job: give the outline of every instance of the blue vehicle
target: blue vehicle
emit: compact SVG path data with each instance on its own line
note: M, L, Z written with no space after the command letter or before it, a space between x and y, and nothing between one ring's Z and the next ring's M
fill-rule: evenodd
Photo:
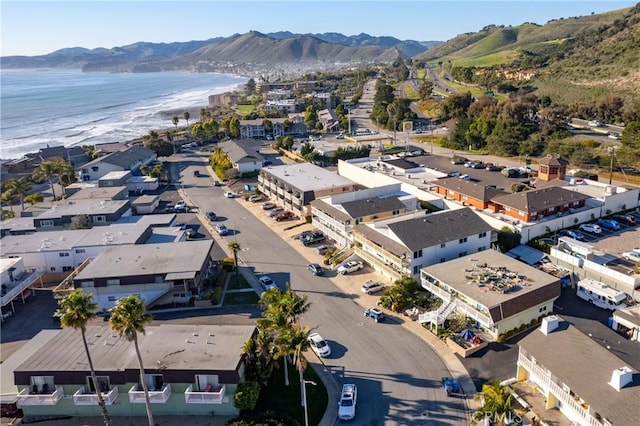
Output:
M620 230L621 228L620 224L616 221L612 219L600 219L598 222L599 225L604 228L607 229L611 230L616 231Z

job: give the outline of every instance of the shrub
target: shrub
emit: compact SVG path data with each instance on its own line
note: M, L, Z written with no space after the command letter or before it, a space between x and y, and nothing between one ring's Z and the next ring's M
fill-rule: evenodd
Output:
M234 395L234 403L237 408L241 410L254 410L256 406L260 392L260 385L256 382L244 382L239 384L237 389Z
M502 344L506 340L506 336L504 334L500 334L497 338L496 341L497 343Z

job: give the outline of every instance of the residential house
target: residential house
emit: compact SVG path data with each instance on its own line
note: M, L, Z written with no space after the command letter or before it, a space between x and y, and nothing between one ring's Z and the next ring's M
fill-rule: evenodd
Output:
M33 218L34 227L39 231L43 231L67 228L73 223L74 216L87 216L88 220L91 225L108 225L114 222L122 216L131 215L131 208L129 200L90 200L67 201L63 204L57 204L45 212Z
M290 82L271 82L260 80L256 82L256 91L259 93L266 93L273 90L291 90L294 84Z
M152 412L158 416L164 415L185 416L191 415L232 416L239 414L239 409L235 407L233 395L244 378L245 364L242 353L242 345L256 334L254 325L215 325L163 324L146 326L146 333L139 333L137 338L145 371L143 379L148 389ZM3 370L3 390L10 387L8 381L13 378L15 401L26 417L100 417L101 413L82 341L77 330L70 327L57 330L46 330L35 336L26 351L18 350L10 360L13 371ZM110 415L116 424L119 416L146 416L145 396L140 380L139 363L131 341L111 331L108 325L87 325L86 335L99 385Z
M265 139L267 135L267 132L264 126L264 119L256 119L252 120L240 120L240 140L253 139ZM285 132L284 119L279 119L273 118L268 120L272 123L271 137L284 136Z
M500 210L500 206L495 204L491 201L493 197L509 194L506 192L498 189L455 177L439 179L433 182L436 188L436 193L442 196L446 199L450 199L461 203L462 205L474 207L481 210L488 209L494 212Z
M299 102L295 99L282 99L280 100L268 101L264 103L264 108L267 113L272 113L285 114L285 115L290 113L295 112Z
M338 132L340 129L340 123L338 118L334 110L330 109L324 109L319 111L318 112L318 119L321 124L322 122L323 129L328 132Z
M185 303L200 294L206 278L210 277L214 270L215 266L211 253L214 244L213 240L202 240L200 241L184 241L160 244L118 245L108 247L95 257L88 259L88 263L73 277L73 288L83 288L85 292L93 293L95 302L104 310L109 309L121 297L128 294L138 294L149 305L166 295L168 302Z
M354 229L354 252L380 274L391 281L404 277L420 278L420 271L423 267L489 249L491 245L497 238L493 228L468 208L428 214L422 211L389 219L357 224Z
M638 371L627 366L625 362L616 356L616 351L601 344L594 337L585 335L561 317L553 315L543 319L540 328L522 338L519 342L516 382L533 390L544 403L544 411L536 413L540 419L544 420L546 411L559 410L571 424L590 425L630 425L638 423L640 394L640 375Z
M317 81L305 81L299 80L301 81L296 81L293 85L294 90L299 91L301 91L307 93L311 93L315 90L317 83Z
M42 272L36 270L32 268L25 268L23 259L19 257L13 258L0 258L0 265L1 307L1 319L3 320L8 316L15 312L15 308L14 304L16 300L20 301L24 303L26 298L30 296L32 292L31 287L38 282L41 284Z
M238 171L239 174L254 172L262 168L264 159L259 153L262 143L261 141L255 140L244 140L240 141L236 140L230 140L219 143L219 146L228 157L234 169Z
M156 160L157 156L155 152L146 148L139 146L131 146L122 151L114 152L98 158L82 166L79 171L78 176L78 180L86 181L97 180L112 171L134 171L138 170L140 166L148 164Z
M447 317L456 312L464 315L474 321L476 326L494 339L510 331L530 324L532 320L537 320L553 312L553 303L560 295L561 290L560 279L494 250L487 250L477 253L472 253L454 260L425 267L421 272L420 281L423 288L444 302L439 309L420 315L419 322L435 325L442 325Z
M313 200L310 204L311 208L312 224L335 242L338 247L350 247L353 243L353 229L357 224L378 219L383 219L413 211L418 210L417 197L400 191L400 184L394 184L324 197Z
M79 146L65 147L61 145L52 147L48 146L45 148L40 148L38 152L26 154L26 157L30 159L32 165L36 166L42 162L51 160L55 158L62 158L70 164L77 167L88 162L89 158L83 149Z
M183 230L175 226L176 214L162 214L145 216L130 216L126 219L140 218L136 221L88 229L47 231L36 232L20 235L9 235L4 237L0 246L0 257L5 258L22 258L26 269L34 269L45 273L44 281L48 283L58 283L90 257L95 257L107 247L114 245L121 245L144 244L150 242L173 242L185 239ZM162 238L154 236L161 234Z
M282 206L286 209L292 211L301 217L305 217L311 215L310 203L317 198L343 193L351 192L356 189L356 184L350 180L341 176L309 163L297 163L278 166L270 166L262 169L258 177L258 189L278 205Z
M129 189L125 186L101 187L85 182L77 182L66 187L65 192L67 202L78 202L81 200L125 200L129 198Z
M489 200L499 207L499 212L523 222L531 222L540 220L547 216L560 216L572 212L585 206L586 202L590 197L577 191L573 191L556 186L541 189L526 191L504 195L496 195Z
M292 90L276 89L276 90L272 90L267 92L263 97L266 100L276 100L289 99L293 97Z

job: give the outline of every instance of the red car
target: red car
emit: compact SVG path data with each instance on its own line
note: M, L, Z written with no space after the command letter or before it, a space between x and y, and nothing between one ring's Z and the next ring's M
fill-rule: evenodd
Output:
M295 216L292 212L288 211L284 211L275 216L275 220L277 221L281 221L291 219L295 217Z

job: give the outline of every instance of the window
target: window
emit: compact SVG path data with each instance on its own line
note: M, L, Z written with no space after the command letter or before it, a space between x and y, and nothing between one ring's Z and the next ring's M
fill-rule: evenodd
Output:
M62 268L63 272L69 272L74 270L75 268L71 266L63 266Z
M148 391L160 391L163 389L165 382L164 384L163 376L159 375L145 374L144 377L144 382L146 383ZM138 386L138 390L142 390L142 388Z
M31 384L30 394L51 394L55 391L54 380L54 376L31 376L30 380Z
M199 391L203 391L208 388L212 388L215 389L219 388L219 382L218 375L196 375L195 377L196 389Z
M549 207L548 211L551 212L555 211L555 207Z
M417 265L419 266L414 266L413 269L413 273L414 275L420 273L420 268L421 270L422 265Z
M466 237L459 239L459 244L462 244L467 242L467 237Z
M547 308L545 305L544 307L542 307L539 309L539 313L545 312L547 309Z
M93 166L91 167L92 171L97 172L99 169L99 167L97 166Z
M446 243L441 243L440 246L440 248L445 248L446 247Z
M483 232L479 234L479 238L485 238L487 235L487 233L485 232Z
M54 226L54 221L52 220L41 220L40 222L40 226L43 227L50 227Z
M413 254L413 258L415 259L419 258L423 256L423 250L421 249L417 251L414 251Z
M115 302L117 300L116 297L117 296L108 296L108 301L111 302Z
M120 284L120 279L116 279L118 278L114 279L107 279L107 286L121 285Z
M56 268L54 267L50 267L50 271L53 272L57 271L56 270Z
M69 253L65 252L61 252L63 253L59 253L59 257L68 257L69 255Z
M106 222L106 217L104 215L100 215L98 216L93 216L92 218L92 222L96 223L101 222Z
M77 249L76 248L75 253L79 254L84 253L87 251L84 249Z
M98 385L102 393L108 393L110 390L110 381L108 376L96 376ZM96 392L96 390L91 376L86 376L86 380L85 384L87 390L88 388L92 394Z
M465 251L461 252L458 255L459 258L467 255L467 252Z
M525 212L524 211L520 211L518 212L519 216L525 216Z
M478 248L478 252L480 252L486 250L486 247L484 246L482 246Z
M440 258L439 263L444 263L446 260L444 257L442 258Z
M81 283L81 287L84 288L90 287L94 287L94 281L84 281L82 282Z

